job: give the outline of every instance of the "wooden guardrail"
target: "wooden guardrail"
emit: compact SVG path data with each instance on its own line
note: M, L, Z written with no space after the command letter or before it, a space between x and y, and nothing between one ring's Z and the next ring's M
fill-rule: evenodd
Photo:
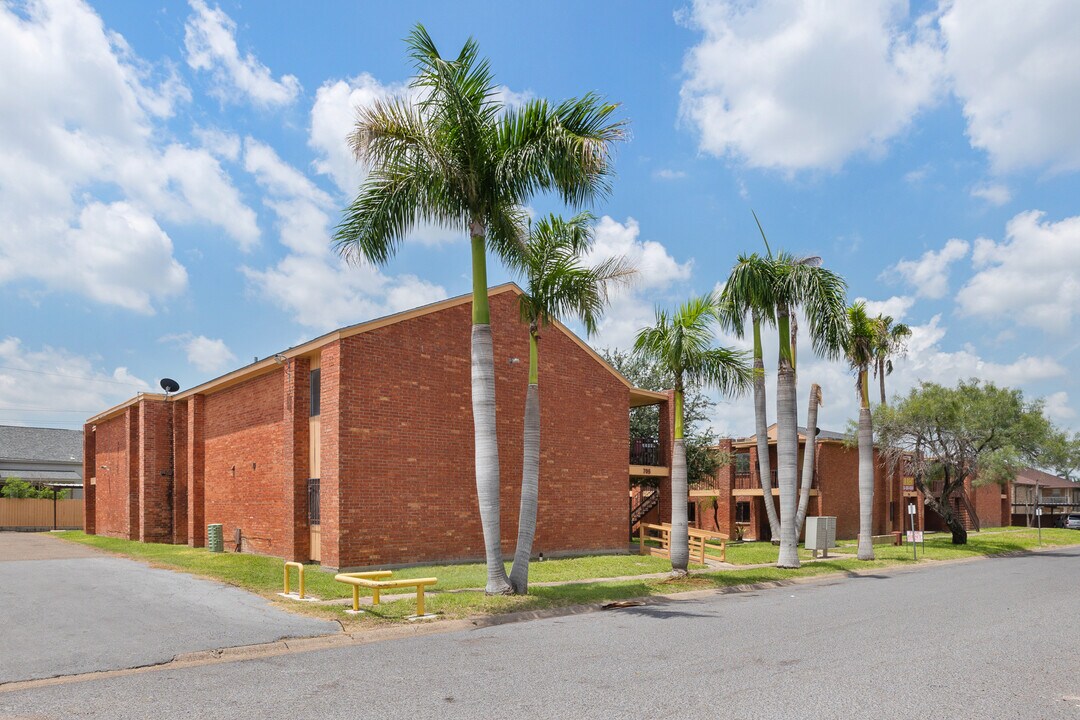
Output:
M692 528L688 528L690 558L704 565L707 558L716 560L720 562L726 562L726 545L729 537L724 534ZM639 531L639 554L666 557L670 557L671 535L672 528L670 524L666 523L660 525L641 523ZM718 555L708 553L716 547L707 541L716 540L720 541L719 551ZM655 547L646 542L651 539L659 541L660 547Z

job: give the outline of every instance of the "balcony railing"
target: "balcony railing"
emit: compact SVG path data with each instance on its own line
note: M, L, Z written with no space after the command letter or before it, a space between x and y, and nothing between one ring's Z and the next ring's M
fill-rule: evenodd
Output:
M634 438L630 441L629 454L629 464L633 465L652 466L658 466L662 465L660 441L656 438L644 437Z
M760 489L761 485L756 474L750 473L736 473L734 479L733 489L749 489L753 490ZM778 489L778 471L774 468L771 472L771 489ZM815 471L812 481L811 488L818 489L818 477ZM801 486L801 473L797 481Z

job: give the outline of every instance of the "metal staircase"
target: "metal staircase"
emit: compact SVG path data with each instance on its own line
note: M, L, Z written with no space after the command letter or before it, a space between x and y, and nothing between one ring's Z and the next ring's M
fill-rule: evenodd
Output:
M630 524L631 536L633 536L635 527L648 512L658 505L660 498L660 494L658 489L654 489L650 492L643 492L641 499L637 504L631 506L630 515Z

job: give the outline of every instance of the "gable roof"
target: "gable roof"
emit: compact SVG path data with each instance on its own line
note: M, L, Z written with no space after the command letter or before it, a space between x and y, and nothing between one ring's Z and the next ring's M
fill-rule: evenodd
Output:
M817 441L844 442L847 436L843 433L819 429L817 436ZM750 446L756 444L757 438L756 434L746 437L733 439L733 446ZM776 423L772 423L767 430L767 436L769 444L775 444L777 440L776 431ZM797 426L799 441L804 442L808 436L807 429L803 426Z
M1062 478L1055 475L1032 468L1025 468L1018 473L1015 479L1014 484L1021 485L1033 486L1037 484L1041 487L1050 488L1066 488L1068 489L1080 487L1080 483Z
M17 460L39 462L81 463L83 452L83 430L77 430L16 426L0 425L0 460Z
M169 400L179 400L198 394L206 394L219 391L276 369L280 364L278 358L290 359L311 354L329 343L451 308L471 303L473 294L469 293L338 329L245 366L171 396ZM658 403L668 399L665 393L635 388L631 383L592 348L562 323L555 319L552 325L562 332L624 384L631 393L631 407ZM99 422L114 416L121 410L137 402L140 398L164 399L163 394L141 394L90 418L88 422ZM489 298L508 292L519 296L525 293L516 283L508 282L488 289Z

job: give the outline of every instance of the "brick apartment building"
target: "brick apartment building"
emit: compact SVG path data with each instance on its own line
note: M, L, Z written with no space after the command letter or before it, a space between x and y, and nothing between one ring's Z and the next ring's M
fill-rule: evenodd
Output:
M715 448L733 459L719 469L715 477L690 487L688 508L691 526L749 540L771 540L761 483L756 436L746 438L722 439ZM859 531L858 448L845 445L845 435L820 430L816 435L815 464L807 515L837 516L837 538L856 539ZM904 477L900 469L890 472L876 451L873 521L873 535L883 535L908 529L907 504L913 502L917 505L916 528L929 530L945 530L944 522L935 512L926 508L910 477ZM963 491L952 499L954 509L970 530L1009 525L1011 520L1010 486L974 486L969 479ZM665 477L660 481L656 497L646 488L632 491L632 522L670 522L670 505L665 496L671 491ZM778 504L776 437L774 424L768 430L772 494ZM799 478L801 482L807 432L799 427Z
M169 397L145 393L89 419L84 438L85 526L88 533L147 541L203 546L208 523L222 523L227 549L319 562L332 569L482 558L483 544L475 492L470 383L470 296L465 296L338 330ZM546 329L541 342L542 453L536 551L548 554L626 550L629 416L630 406L668 403L668 395L636 389L564 326ZM513 554L519 508L524 402L528 369L528 334L518 312L519 287L509 283L490 290L498 409L503 551Z

